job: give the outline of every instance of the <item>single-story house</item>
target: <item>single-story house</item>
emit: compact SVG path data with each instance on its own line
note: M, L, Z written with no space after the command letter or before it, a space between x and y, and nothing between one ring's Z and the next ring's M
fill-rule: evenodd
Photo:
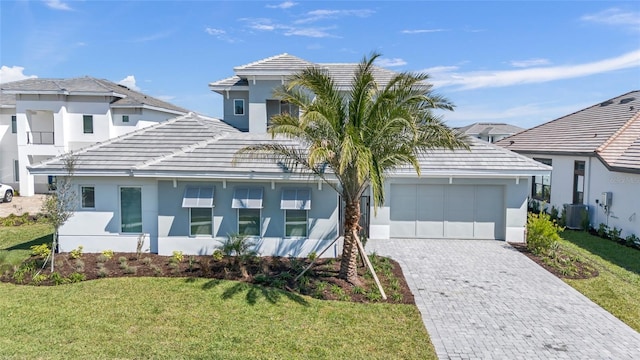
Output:
M190 113L74 152L76 160L72 180L79 197L77 211L59 231L59 250L65 252L82 245L85 252L99 252L107 249L134 252L139 238L144 235L145 246L150 252L168 255L175 251L191 254L211 254L229 234L241 233L252 237L260 255L305 256L314 251L319 253L340 234L341 202L337 193L315 176L289 168L280 163L234 157L239 149L257 142L281 141L297 147L296 141L277 138L265 133L243 132L223 121ZM500 147L472 138L470 150L433 150L421 158L422 177L418 177L411 168L399 169L389 176L386 186L386 203L375 212L366 195L363 200L369 238L390 238L495 239L519 242L524 240L528 194L533 176L549 176L550 167ZM67 175L62 157L58 157L29 168L34 175ZM325 256L339 256L342 245L339 241Z
M504 138L516 134L526 129L511 124L490 122L477 122L469 125L457 128L458 131L471 137L478 138L491 143L496 142Z
M598 228L600 224L622 229L622 238L634 234L640 237L640 91L632 91L532 128L497 142L501 146L553 167L551 176L536 176L531 179L531 198L546 202L557 209L567 208L567 226L580 227L582 213L586 210L591 227Z

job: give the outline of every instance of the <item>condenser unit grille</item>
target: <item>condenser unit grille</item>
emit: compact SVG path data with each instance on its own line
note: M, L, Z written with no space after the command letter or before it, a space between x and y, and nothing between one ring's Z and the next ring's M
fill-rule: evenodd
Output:
M583 220L588 216L588 206L581 204L565 204L566 214L566 227L570 229L579 229L583 230L582 224Z

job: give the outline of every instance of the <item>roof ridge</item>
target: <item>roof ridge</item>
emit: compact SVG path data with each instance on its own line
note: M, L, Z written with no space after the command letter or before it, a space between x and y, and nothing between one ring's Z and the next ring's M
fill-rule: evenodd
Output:
M226 135L231 132L226 130L221 130L218 135L198 142L190 144L179 149L175 150L169 154L159 156L153 159L146 161L139 165L134 166L133 169L139 170L143 168L160 162L195 149L203 147L217 141L222 138L227 136Z
M518 136L529 132L540 127L545 126L549 124L554 123L568 117L593 108L602 104L613 100L614 99L621 98L632 93L640 91L640 90L633 90L620 95L618 95L606 100L598 102L592 105L582 109L577 110L571 113L552 120L548 121L527 129L518 133L511 135L500 140L502 142L511 138L515 136Z
M234 70L243 68L259 64L268 61L284 56L291 56L296 57L285 52L280 54L275 55L248 63L246 64L235 67ZM299 58L303 61L304 59Z
M619 139L622 134L637 121L640 125L640 111L637 111L632 117L611 136L601 145L595 150L598 153L602 153L608 150L608 151L613 153L612 155L618 154L619 155L625 151L608 149L613 142ZM628 139L621 141L625 149L635 142L636 136L630 140Z

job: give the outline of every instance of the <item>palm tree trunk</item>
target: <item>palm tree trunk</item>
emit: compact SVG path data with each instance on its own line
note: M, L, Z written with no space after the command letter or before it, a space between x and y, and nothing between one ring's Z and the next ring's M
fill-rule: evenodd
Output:
M360 213L360 202L358 198L354 200L350 200L346 203L345 208L344 233L344 244L340 269L339 277L346 280L352 284L356 285L360 283L357 272L357 267L358 251L356 237L358 238Z

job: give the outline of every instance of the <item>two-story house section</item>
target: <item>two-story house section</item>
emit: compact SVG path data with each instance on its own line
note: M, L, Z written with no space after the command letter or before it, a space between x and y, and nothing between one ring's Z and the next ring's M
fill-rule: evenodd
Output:
M359 63L313 63L285 53L233 68L235 75L209 84L211 90L223 96L223 115L224 121L244 131L255 133L265 133L271 117L277 114L286 112L295 114L299 111L295 106L282 102L274 97L273 90L277 87L286 83L288 77L308 67L315 66L325 70L333 79L338 87L347 90L357 67ZM374 67L374 75L378 84L386 84L397 73L380 67Z
M35 176L28 174L27 167L52 157L85 147L98 142L117 137L138 129L185 114L187 110L120 85L107 80L88 77L65 79L43 79L37 78L0 84L0 182L10 184L19 190L21 195L27 196L48 191L54 178L43 176Z

